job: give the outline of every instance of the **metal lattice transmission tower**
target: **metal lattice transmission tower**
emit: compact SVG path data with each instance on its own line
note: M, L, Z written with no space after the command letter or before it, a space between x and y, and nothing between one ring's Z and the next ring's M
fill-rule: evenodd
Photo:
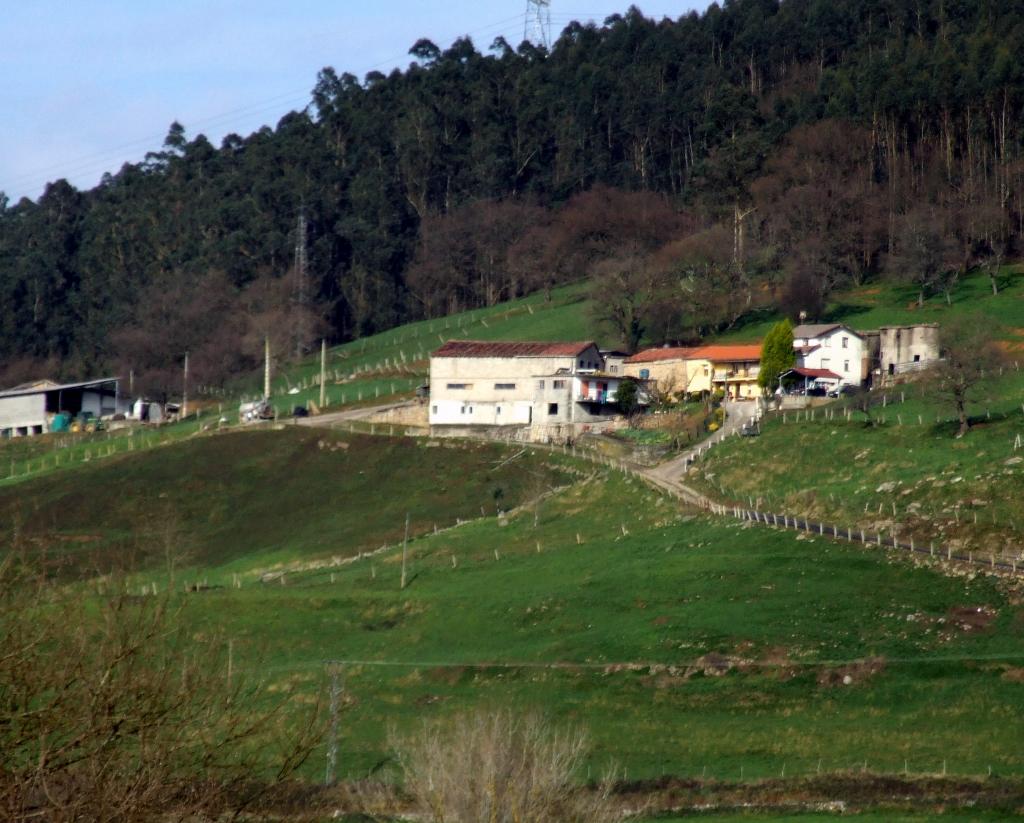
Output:
M527 0L524 30L524 39L546 48L551 48L551 0Z
M307 237L307 223L303 204L300 210L297 223L297 231L294 255L295 301L297 309L294 328L295 338L295 356L300 357L304 354L309 335L307 327L308 281Z

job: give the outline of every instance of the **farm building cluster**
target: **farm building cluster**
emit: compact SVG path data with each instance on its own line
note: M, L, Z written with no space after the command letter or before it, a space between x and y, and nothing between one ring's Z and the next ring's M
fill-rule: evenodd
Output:
M19 385L0 392L0 437L19 437L62 432L97 426L97 422L119 419L132 419L145 422L160 422L168 411L176 407L172 403L165 406L142 399L133 400L121 392L121 380L115 376L78 382L60 383L49 380L41 380Z
M615 426L622 416L619 388L625 380L638 385L631 403L643 407L658 398L717 395L730 400L754 400L764 395L759 383L761 343L650 348L631 355L600 349L595 342L515 342L452 340L431 354L428 416L431 432L438 435L486 434L532 440L558 441ZM846 387L886 384L939 358L938 331L936 325L893 326L863 333L839 324L799 324L794 330L795 365L781 376L776 394L838 394Z
M585 433L621 425L623 415L667 399L716 396L735 401L760 399L764 393L758 381L761 364L761 343L649 348L631 355L601 348L594 342L511 342L451 340L431 354L427 414L431 432L438 435L480 434L538 441L564 441ZM938 328L934 325L892 326L861 333L843 324L798 325L794 330L795 366L783 374L774 394L838 394L846 387L886 384L927 366L939 357ZM120 378L108 377L86 381L61 383L43 380L0 391L0 437L22 437L94 426L100 421L127 420L158 423L177 412L176 404L159 404L122 394ZM629 383L628 399L619 389Z

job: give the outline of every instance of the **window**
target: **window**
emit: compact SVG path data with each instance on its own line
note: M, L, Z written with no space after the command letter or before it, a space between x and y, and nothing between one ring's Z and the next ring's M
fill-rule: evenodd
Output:
M494 386L495 390L512 390L516 388L516 383L495 383Z
M609 372L614 374L618 372L618 366L616 365L610 365L609 368Z
M566 384L566 380L554 380L552 384L554 389L564 389Z
M466 412L466 407L464 406L460 408L460 414L463 414L463 416Z
M710 366L706 364L703 367L703 372L704 376L708 376L710 373Z
M537 383L537 389L540 390L544 390L545 386L545 381L543 380L538 380Z
M645 368L640 370L640 377L643 379L649 379L650 375L650 370Z
M433 405L432 408L432 412L433 414L437 414L438 412L438 407L437 405Z
M831 338L827 338L823 339L822 344L825 347L830 347L831 345Z
M501 414L501 406L497 406L496 409L496 414L499 415Z
M920 354L915 354L914 357L914 362L920 362L921 358Z
M843 350L848 348L849 338L844 336L842 339L842 346Z
M548 412L549 416L558 415L558 403L548 403Z
M447 389L452 390L471 389L473 384L465 383L447 383Z
M822 358L820 362L822 369L828 369L830 364L830 358Z
M584 362L581 358L581 360L579 360L579 367L582 368L584 367Z
M850 361L846 360L844 362L843 368L844 372L848 372L850 371L849 362Z

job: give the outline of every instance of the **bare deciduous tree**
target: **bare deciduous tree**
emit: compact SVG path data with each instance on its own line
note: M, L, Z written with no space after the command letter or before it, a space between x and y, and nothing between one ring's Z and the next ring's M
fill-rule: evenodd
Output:
M929 388L940 399L954 406L959 424L957 437L963 437L969 430L968 404L977 398L997 376L997 370L1005 357L994 340L991 321L980 316L965 316L951 319L944 323L940 331L941 361L929 371L927 379Z

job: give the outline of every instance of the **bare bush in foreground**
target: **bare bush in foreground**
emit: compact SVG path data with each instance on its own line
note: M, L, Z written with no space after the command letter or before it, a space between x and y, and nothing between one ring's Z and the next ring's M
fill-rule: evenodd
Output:
M11 561L0 563L0 819L13 821L134 820L165 816L218 815L247 808L265 791L296 772L320 737L318 706L293 710L285 699L267 700L265 685L226 669L221 638L197 639L190 635L170 596L93 598L79 586L61 586L17 570Z
M581 731L557 731L534 714L519 718L507 711L461 715L448 722L425 723L417 733L392 741L405 777L405 788L421 813L436 823L588 823L621 820L610 795L610 779L594 790L581 788L576 781L588 748L586 736Z

